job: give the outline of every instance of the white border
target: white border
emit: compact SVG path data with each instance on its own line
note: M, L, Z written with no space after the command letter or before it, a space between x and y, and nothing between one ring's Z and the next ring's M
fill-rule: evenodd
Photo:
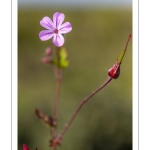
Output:
M1 140L0 145L1 149L4 149L9 150L11 147L11 2L9 1L1 1L0 4L0 18L1 22L0 23L0 27L1 31L0 32L0 142Z
M17 115L18 109L17 105L18 100L17 93L18 93L17 84L18 78L17 73L18 75L17 68L18 64L17 63L18 57L17 57L18 55L17 50L18 52L17 45L17 38L18 24L17 20L18 12L18 5L17 0L11 0L13 1L12 4L12 148L13 150L17 150L18 148L18 139L17 132L18 134L17 124L18 123L17 120L18 113Z
M150 78L149 80L150 74L150 31L150 6L147 0L139 0L139 146L140 150L149 150L150 148L150 86L149 88L150 82Z
M132 39L133 41L133 60L132 62L133 66L132 68L133 74L132 78L133 82L133 91L132 89L133 93L132 106L133 117L132 118L133 125L132 123L132 131L133 135L132 140L133 138L132 144L133 142L133 150L139 150L139 134L138 130L139 128L139 119L138 115L139 103L138 99L139 101L138 86L139 86L138 83L138 68L139 70L138 65L138 57L139 59L138 52L139 48L138 45L138 39L139 41L138 36L139 36L138 33L138 1L136 0L134 0L132 4L132 9L133 7L132 11L133 13L132 17L133 16L132 20L133 26L132 25L133 33Z

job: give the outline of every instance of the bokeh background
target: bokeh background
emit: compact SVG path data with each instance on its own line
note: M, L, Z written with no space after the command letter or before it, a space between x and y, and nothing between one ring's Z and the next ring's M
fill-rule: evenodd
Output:
M32 150L36 147L40 150L48 150L50 136L48 130L35 115L34 112L35 108L38 108L47 114L52 115L53 111L55 91L55 80L52 68L48 65L43 64L40 60L44 53L46 48L50 46L55 50L51 40L43 42L40 40L38 35L42 28L39 23L44 16L48 16L51 18L56 11L64 13L66 17L65 20L71 22L73 29L71 32L65 35L65 46L68 52L68 57L70 64L68 68L63 71L63 79L61 87L61 94L59 110L58 131L60 132L75 110L81 101L100 86L108 77L107 74L107 70L113 65L123 49L130 33L132 33L132 10L131 1L117 1L117 0L93 2L92 4L88 1L81 0L75 2L59 1L27 1L19 0L18 3L18 150L22 150L22 144L24 143ZM121 72L120 77L116 80L114 80L99 93L92 98L81 110L65 135L63 141L62 146L57 149L63 150L132 150L132 38L131 40L121 66Z

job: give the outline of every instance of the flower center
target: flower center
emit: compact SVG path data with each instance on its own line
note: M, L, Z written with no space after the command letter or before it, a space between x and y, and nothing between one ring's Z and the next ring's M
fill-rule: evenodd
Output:
M56 29L54 29L54 33L58 34L58 30Z

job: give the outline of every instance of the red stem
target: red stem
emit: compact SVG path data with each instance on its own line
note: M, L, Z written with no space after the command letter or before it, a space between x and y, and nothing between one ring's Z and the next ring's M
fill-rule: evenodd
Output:
M60 91L61 77L61 71L58 67L56 70L56 81L57 79L56 84L56 89L55 100L54 113L54 117L56 120L58 115L59 101Z
M58 143L60 139L61 140L64 135L72 123L78 113L84 104L88 101L97 93L105 87L112 79L111 77L109 78L108 79L102 86L101 86L95 91L82 101L72 116L68 122L65 126L64 128L57 138Z
M56 80L56 88L55 97L54 112L53 121L54 127L52 133L52 138L53 142L55 140L57 135L57 131L58 121L57 122L58 116L59 102L60 92L60 88L62 77L61 69L59 67L55 66L54 69ZM58 62L60 61L59 54L59 50L58 48L57 54L57 58ZM53 145L53 150L56 150L57 149L57 145Z
M53 138L57 137L56 136L56 132L57 120L58 116L59 102L60 91L61 79L61 70L58 68L53 68L55 69L56 83L56 90L55 97L54 112L54 116L53 117L54 121L53 119L54 123L53 121L55 128L54 129Z
M125 46L125 51L127 48L127 46L132 35L130 34L128 38L127 42Z

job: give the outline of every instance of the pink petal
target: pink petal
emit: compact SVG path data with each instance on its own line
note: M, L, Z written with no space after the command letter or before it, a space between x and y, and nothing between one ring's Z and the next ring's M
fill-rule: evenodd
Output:
M49 40L49 39L53 37L55 33L53 31L49 30L42 30L39 34L39 38L43 41Z
M23 146L23 150L29 150L29 149L25 144L21 145Z
M47 29L51 29L54 30L54 25L52 21L49 17L45 16L47 17L45 17L40 21L40 25L45 28Z
M64 37L60 34L55 34L52 40L54 44L58 47L61 47L64 43Z
M60 25L61 25L64 20L65 16L63 13L56 12L53 16L53 20L54 26L57 30L58 29Z
M60 26L59 33L64 34L65 34L71 31L72 29L72 25L68 22L65 23Z

